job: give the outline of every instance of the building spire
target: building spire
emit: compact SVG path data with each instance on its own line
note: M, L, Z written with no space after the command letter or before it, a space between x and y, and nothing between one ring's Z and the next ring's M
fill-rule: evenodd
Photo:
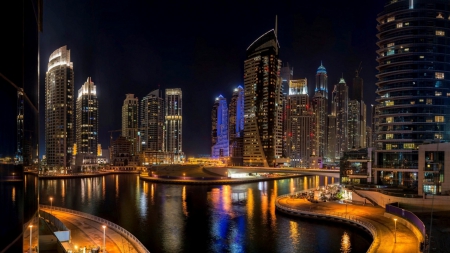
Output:
M276 14L275 21L275 27L274 31L276 36L277 36L277 24L278 26L277 22L278 24L277 20L277 16Z

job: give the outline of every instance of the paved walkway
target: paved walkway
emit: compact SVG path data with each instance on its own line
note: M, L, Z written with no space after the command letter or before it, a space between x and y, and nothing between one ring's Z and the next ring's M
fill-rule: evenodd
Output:
M351 203L345 204L341 204L337 202L328 202L312 203L304 199L297 199L287 197L279 199L279 204L290 208L307 211L330 212L343 213L364 218L374 225L377 231L377 234L380 240L380 244L376 252L385 253L389 252L410 253L420 252L419 249L419 243L417 238L412 231L405 226L397 222L397 226L396 243L394 243L395 237L394 233L395 227L394 220L384 217L384 208Z
M46 209L47 208L40 208L40 209L52 214L60 220L71 232L71 241L62 243L66 250L71 250L78 253L77 249L81 252L80 248L86 247L86 252L90 249L98 246L102 249L103 245L103 231L102 224L95 221L62 211ZM107 226L105 240L106 252L110 253L127 252L139 252L125 237L111 229L110 230Z

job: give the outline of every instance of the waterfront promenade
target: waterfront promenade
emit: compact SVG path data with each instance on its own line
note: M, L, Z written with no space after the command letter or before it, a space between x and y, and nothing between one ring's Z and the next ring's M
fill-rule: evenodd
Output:
M419 241L413 232L408 228L399 222L396 225L396 230L394 220L384 216L385 210L380 207L376 207L365 205L362 203L350 203L326 202L312 203L305 199L291 198L287 196L278 198L277 204L282 207L286 207L296 211L288 213L292 215L303 216L303 214L309 214L312 212L332 214L333 213L342 216L356 217L362 221L370 223L375 228L377 238L374 238L375 243L374 248L369 252L378 252L382 253L393 252L403 253L405 252L412 253L419 252ZM278 208L278 210L283 211L282 209Z
M105 242L106 252L110 253L135 252L148 252L146 249L129 241L127 237L117 231L104 223L90 219L68 212L60 210L56 207L52 209L50 208L41 206L40 209L49 213L51 213L57 218L70 230L71 236L70 242L63 242L62 244L66 251L72 250L73 253L83 252L82 248L86 247L86 253L90 249L98 247L103 247L103 234L104 232L102 226L107 225L105 231Z

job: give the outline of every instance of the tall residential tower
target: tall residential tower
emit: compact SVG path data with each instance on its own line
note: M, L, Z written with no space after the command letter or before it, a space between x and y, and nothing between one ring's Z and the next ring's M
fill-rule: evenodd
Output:
M174 154L173 163L181 162L184 158L184 154L182 150L182 90L179 88L175 88L171 89L166 89L165 92L165 150L170 153Z
M92 81L90 77L88 77L87 80L78 91L78 95L76 103L76 135L77 153L80 154L97 155L98 133L98 103L95 84Z
M139 103L138 98L133 96L135 94L126 94L126 97L123 103L122 110L122 136L127 138L128 140L132 142L132 155L137 154L140 150L140 140L138 135L139 129L138 121Z
M75 111L74 77L73 64L70 60L70 52L66 45L54 51L50 56L45 83L45 137L47 165L52 168L59 169L66 169L71 165L73 146L75 141L74 134L75 126L74 121Z
M282 87L280 75L281 61L278 56L279 46L276 31L272 29L261 36L250 45L247 49L247 59L244 63L244 88L245 92L244 107L245 120L244 133L244 165L259 166L274 166L276 159L281 157L282 151L282 114L283 110L282 105Z

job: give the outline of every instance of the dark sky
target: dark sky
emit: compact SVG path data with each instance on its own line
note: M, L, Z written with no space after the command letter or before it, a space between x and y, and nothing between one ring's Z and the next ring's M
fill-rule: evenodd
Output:
M225 1L221 4L215 1L92 1L67 0L63 1L44 1L44 31L41 35L41 92L43 92L45 74L50 53L66 44L70 50L75 74L75 93L90 76L97 87L100 114L99 141L105 149L109 144L109 130L121 129L121 107L126 93L133 93L140 99L154 89L181 88L183 92L183 151L189 156L210 153L210 113L215 97L221 94L229 100L234 86L243 85L243 64L246 48L261 35L275 26L275 15L278 15L278 34L280 46L280 59L294 67L294 78L307 78L311 91L315 86L315 73L322 60L328 72L329 90L338 81L342 74L350 87L355 70L362 60L361 76L364 80L364 94L367 106L374 102L376 75L376 17L383 7L384 1L375 0L363 1L357 0L329 1L325 0L307 1Z

